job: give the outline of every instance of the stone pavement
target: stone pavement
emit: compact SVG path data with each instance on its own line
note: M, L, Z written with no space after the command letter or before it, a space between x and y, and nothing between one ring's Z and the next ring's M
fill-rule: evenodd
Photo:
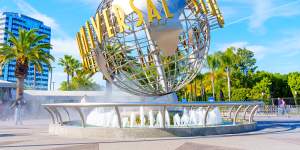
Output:
M12 122L0 122L0 150L128 150L205 150L300 150L300 118L296 117L292 118L279 118L281 117L263 118L260 117L255 119L258 120L258 130L254 132L232 135L224 135L200 137L180 138L143 139L136 139L124 141L120 140L102 139L85 139L67 138L48 135L48 120L39 120L25 121L23 126L14 126Z

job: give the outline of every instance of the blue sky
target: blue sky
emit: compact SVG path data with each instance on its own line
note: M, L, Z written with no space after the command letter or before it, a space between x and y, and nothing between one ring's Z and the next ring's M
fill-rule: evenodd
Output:
M224 29L219 29L212 32L212 40L210 53L224 49L230 46L245 47L255 52L259 69L271 72L277 72L286 73L294 71L300 71L300 0L218 0L221 9L224 14L226 25ZM52 27L52 43L54 47L52 51L56 58L62 57L65 54L69 54L79 58L79 55L75 41L75 34L84 23L95 11L100 0L0 0L0 11L12 11L21 13L42 20L46 24ZM67 78L63 72L61 67L55 65L54 79L57 87L60 82ZM103 84L102 77L98 75L94 77L97 82Z

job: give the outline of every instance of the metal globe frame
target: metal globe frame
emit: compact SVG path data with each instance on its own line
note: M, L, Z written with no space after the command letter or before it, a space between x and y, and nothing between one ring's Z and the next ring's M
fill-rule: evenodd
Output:
M177 18L181 24L182 31L177 35L169 35L172 36L178 36L177 48L174 54L168 56L164 54L160 46L168 46L168 43L158 44L159 41L152 38L152 26L157 26L170 25L170 29L174 27L168 23L168 19L164 19L151 23L146 22L140 27L135 26L138 20L138 15L133 12L125 16L125 23L131 28L121 33L115 32L115 37L109 37L107 31L104 31L103 42L97 44L97 48L92 50L89 57L96 60L95 67L102 70L100 66L104 66L106 71L104 74L105 78L111 82L116 86L134 95L147 96L160 96L169 94L179 90L195 78L197 74L202 68L210 46L210 31L220 26L216 17L210 14L196 13L192 0L187 0L184 7L180 13L180 18ZM108 15L112 24L117 24L116 18L111 10L112 4L115 0L102 0L96 12L101 12L108 9ZM171 34L168 29L159 34ZM160 4L157 9L162 12L162 5ZM114 30L119 30L117 26ZM97 38L95 35L95 42Z

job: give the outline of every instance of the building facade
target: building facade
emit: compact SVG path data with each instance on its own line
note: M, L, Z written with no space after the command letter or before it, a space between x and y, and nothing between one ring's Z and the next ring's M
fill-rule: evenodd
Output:
M27 30L36 29L38 30L38 34L42 35L43 34L48 35L48 38L44 39L41 43L50 43L51 35L51 28L45 25L44 24L43 22L38 20L21 14L10 12L0 12L0 43L4 43L8 41L9 36L6 32L6 30L10 31L16 36L18 36L18 32L19 28L25 29ZM25 80L25 86L27 89L48 90L48 85L49 69L45 64L44 68L43 73L35 72L34 65L30 64L28 74ZM15 67L16 63L17 62L13 61L4 66L0 75L0 80L5 80L11 82L16 82L16 78L14 74ZM48 53L50 53L50 49L43 49ZM35 78L36 80L33 79Z

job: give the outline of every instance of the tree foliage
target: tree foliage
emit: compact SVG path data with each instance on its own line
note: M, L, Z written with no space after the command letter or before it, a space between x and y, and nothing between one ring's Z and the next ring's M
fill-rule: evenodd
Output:
M288 79L288 84L293 92L293 95L296 96L299 94L300 94L300 73L298 72L293 72L295 73L290 73Z
M290 87L295 98L295 104L297 105L299 104L297 100L298 96L300 93L300 73L298 72L293 72L295 73L290 73L288 77L288 83Z
M93 72L86 70L78 60L69 55L65 55L62 59L61 57L58 64L64 67L64 71L67 75L67 81L62 82L60 88L60 90L67 91L88 91L99 90L101 89L99 85L94 82L92 78L94 74ZM68 78L71 77L71 79Z
M209 97L215 95L216 99L219 100L221 91L223 92L226 100L232 100L236 101L245 100L262 100L269 102L269 98L288 97L297 97L300 93L300 73L298 72L288 74L272 73L264 71L257 71L258 67L256 65L256 60L252 51L245 48L238 48L230 47L224 51L220 51L210 55L207 58L207 72L198 75L195 80L188 84L185 88L178 92L179 98L185 98L189 100L205 100Z

